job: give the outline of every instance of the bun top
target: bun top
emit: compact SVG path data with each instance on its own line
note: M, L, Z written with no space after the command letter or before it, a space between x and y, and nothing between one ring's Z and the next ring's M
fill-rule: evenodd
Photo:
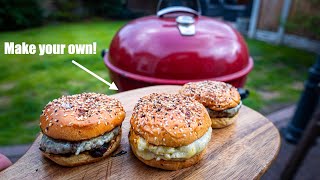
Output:
M130 121L131 127L135 134L139 135L145 139L149 143L158 146L176 147L188 145L203 136L207 132L209 127L211 127L211 120L204 106L191 98L182 96L178 94L162 94L154 93L143 97L142 96L134 108L132 116Z
M72 141L78 141L90 139L102 135L118 126L120 126L125 117L125 112L120 102L114 98L102 94L92 93L83 93L69 96L63 96L48 103L45 107L40 117L40 127L43 133L52 138L61 140Z
M201 81L199 82L191 82L184 85L180 91L180 94L193 98L204 105L204 106L216 111L219 111L232 108L237 106L240 103L241 99L240 95L236 88L229 84L223 82L213 81Z

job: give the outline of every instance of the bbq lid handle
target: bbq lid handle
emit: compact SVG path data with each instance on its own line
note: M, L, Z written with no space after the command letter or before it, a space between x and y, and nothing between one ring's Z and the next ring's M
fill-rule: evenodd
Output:
M171 6L173 7L168 7L160 10L157 12L157 16L160 17L164 16L164 15L172 13L181 12L193 14L193 15L198 16L200 15L199 12L196 11L190 8L186 7L176 6Z
M159 2L157 6L157 16L160 17L164 16L164 15L177 12L181 12L188 13L192 14L196 16L200 16L201 14L201 9L199 0L195 0L197 5L198 10L197 11L191 8L182 6L172 6L161 9L160 9L163 2L163 0L159 0Z

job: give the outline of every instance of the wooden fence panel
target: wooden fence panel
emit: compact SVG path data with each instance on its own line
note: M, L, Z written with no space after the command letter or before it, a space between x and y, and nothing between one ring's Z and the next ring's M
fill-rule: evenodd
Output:
M273 31L277 31L278 29L281 13L282 7L284 0L261 0L260 13L258 23L258 29L265 30Z

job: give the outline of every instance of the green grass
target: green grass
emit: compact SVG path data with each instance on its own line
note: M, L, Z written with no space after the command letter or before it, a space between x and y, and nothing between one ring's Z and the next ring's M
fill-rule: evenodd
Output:
M80 70L70 62L74 59L103 77L109 80L108 73L100 56L101 49L109 47L111 39L119 28L127 22L121 21L96 21L94 22L88 22L52 25L39 28L22 31L0 33L0 95L0 145L18 144L29 143L33 141L39 131L38 124L38 119L42 109L48 102L65 94L72 94L90 91L111 94L106 85L93 78L85 72ZM275 46L252 40L248 40L250 51L255 61L255 66L253 71L249 75L246 87L251 91L251 96L243 103L257 110L262 110L269 107L273 107L276 104L286 104L294 102L298 98L301 88L294 87L296 83L302 83L307 74L307 68L314 62L314 56L306 52L290 48L279 46ZM47 55L43 56L33 55L3 55L3 42L12 41L16 43L26 42L29 43L64 43L68 44L73 43L88 43L97 42L97 55ZM277 93L276 97L268 98L264 97L262 92L267 93Z
M0 145L23 143L29 143L33 141L39 131L38 124L38 119L42 109L49 101L64 94L72 94L84 92L97 92L110 94L108 87L77 67L71 63L72 58L104 78L109 79L107 70L100 55L101 50L109 47L109 43L116 32L125 22L118 21L116 22L99 22L95 22L64 24L54 25L39 28L16 32L8 32L0 34L0 61L0 73L0 92L1 96L0 101ZM97 55L47 55L43 56L33 55L3 55L3 42L12 41L16 43L26 42L27 43L47 43L56 44L64 43L68 44L75 43L88 43L97 42Z
M308 69L315 61L315 55L304 51L283 46L272 45L262 42L254 40L247 40L252 58L253 57L255 65L251 73L249 74L246 86L251 91L250 97L243 103L255 109L264 112L269 112L274 109L297 101L303 88L303 82L306 78L308 73Z

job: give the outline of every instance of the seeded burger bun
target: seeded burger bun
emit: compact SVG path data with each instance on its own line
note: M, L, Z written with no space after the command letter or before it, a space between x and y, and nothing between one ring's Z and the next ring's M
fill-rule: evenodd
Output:
M84 93L75 95L61 97L50 102L46 105L40 117L40 127L43 134L40 145L40 149L44 156L63 166L76 166L97 161L109 155L119 146L121 138L121 125L125 117L125 112L120 102L114 98L102 94L92 93Z
M227 83L215 81L202 81L200 82L191 82L184 85L180 91L180 94L190 97L196 100L204 105L207 109L209 114L212 121L212 128L222 128L232 124L235 120L238 114L238 112L242 104L240 95L236 88L231 85Z
M130 121L131 125L129 136L129 141L133 152L137 158L147 165L167 170L175 170L187 167L197 163L203 156L206 148L211 138L211 121L207 112L204 106L188 97L184 97L178 94L161 94L153 93L140 99L134 108L132 116Z

